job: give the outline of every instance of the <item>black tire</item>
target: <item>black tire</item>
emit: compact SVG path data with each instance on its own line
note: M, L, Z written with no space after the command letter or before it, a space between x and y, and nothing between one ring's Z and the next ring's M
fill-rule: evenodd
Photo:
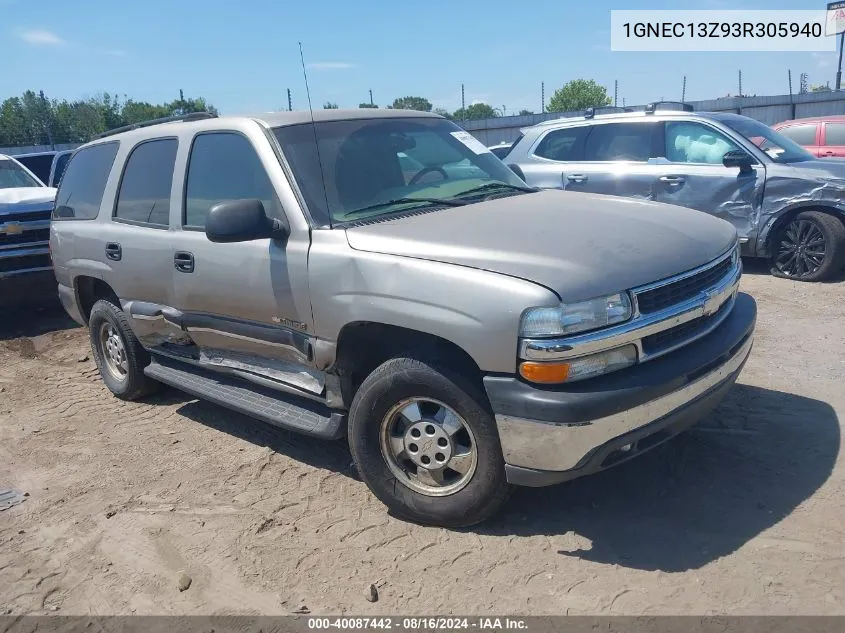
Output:
M845 225L839 218L821 211L802 211L786 222L777 232L772 239L769 262L771 272L774 276L802 281L813 282L826 280L839 273L845 264Z
M506 481L503 455L495 423L482 390L464 377L448 369L440 361L427 361L404 357L389 360L378 367L365 379L356 394L349 412L349 446L361 478L395 516L418 523L453 528L469 526L482 522L496 512L508 498L513 488ZM407 398L428 398L442 402L460 416L471 431L476 451L475 469L464 487L446 496L429 496L412 489L392 472L381 446L381 424L390 410Z
M150 362L150 356L139 343L122 310L111 301L100 299L94 305L89 316L89 333L93 356L103 381L110 391L117 397L124 400L134 400L154 392L159 385L145 375L143 370ZM107 326L111 327L116 334L121 338L125 355L125 373L120 378L110 368L110 362L106 359L107 352L102 341L101 332Z

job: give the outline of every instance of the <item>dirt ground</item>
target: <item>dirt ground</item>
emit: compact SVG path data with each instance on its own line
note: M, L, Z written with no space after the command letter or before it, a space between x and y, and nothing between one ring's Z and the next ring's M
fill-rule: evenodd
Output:
M30 493L23 503L0 513L0 613L127 614L282 614L295 612L375 614L845 614L845 461L840 456L845 400L845 283L801 284L772 278L748 263L742 289L757 298L760 313L755 347L737 386L717 412L687 434L617 469L552 488L518 490L502 515L475 529L456 531L421 527L393 519L355 476L345 443L316 443L169 390L141 403L121 403L106 391L91 360L86 333L57 312L7 317L0 330L0 485ZM369 584L378 586L378 602L367 602ZM192 578L184 592L176 585L183 573Z

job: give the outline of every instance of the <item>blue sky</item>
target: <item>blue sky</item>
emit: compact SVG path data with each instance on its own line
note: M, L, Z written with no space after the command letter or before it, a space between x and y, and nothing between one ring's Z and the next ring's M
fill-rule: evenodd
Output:
M520 109L541 110L540 84L545 81L546 101L555 89L574 77L594 78L612 93L614 80L619 80L619 103L639 104L661 98L680 99L683 75L687 74L687 100L702 99L737 93L737 70L742 69L745 94L786 94L788 68L792 68L795 91L801 71L809 74L810 83L834 82L836 53L650 53L610 52L610 9L824 9L824 2L805 0L629 0L617 2L474 0L369 1L313 0L307 3L264 0L146 0L142 2L105 2L101 0L0 0L0 49L5 52L0 71L0 99L39 88L52 98L78 99L106 91L155 103L176 98L181 87L187 96L204 96L226 114L274 110L287 107L286 88L292 89L294 109L307 107L297 42L303 43L314 107L333 100L343 107L357 107L372 88L375 102L384 106L398 96L418 95L452 111L461 105L461 83L465 83L467 104L480 100L512 113Z

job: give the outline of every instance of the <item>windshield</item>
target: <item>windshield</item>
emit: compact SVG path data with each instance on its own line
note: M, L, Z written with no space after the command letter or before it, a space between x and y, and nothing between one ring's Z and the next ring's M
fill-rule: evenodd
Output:
M15 161L6 159L0 159L0 189L9 188L34 187L43 186L31 176Z
M815 159L814 157L799 145L766 125L755 120L743 117L727 117L721 121L732 129L745 137L765 152L776 163L791 163Z
M476 139L449 121L436 118L382 118L321 122L280 127L274 130L314 220L323 224L334 224L424 208L457 206L491 196L519 195L529 190L523 182ZM319 161L315 149L315 134L319 141Z

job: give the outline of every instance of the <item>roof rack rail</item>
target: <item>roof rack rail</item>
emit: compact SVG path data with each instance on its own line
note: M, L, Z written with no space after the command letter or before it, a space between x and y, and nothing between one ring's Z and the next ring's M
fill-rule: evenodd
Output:
M629 112L633 112L633 108L627 107L605 106L588 107L584 112L584 118L588 119L592 118L597 114L622 113Z
M112 129L94 136L91 140L95 140L137 129L165 123L182 121L185 122L208 119L218 117L214 113L202 111L203 112L195 112L182 115L177 115L139 122Z
M645 114L653 114L658 108L658 106L666 104L677 106L673 108L660 108L666 110L679 110L687 112L694 112L694 107L690 104L685 102L671 101L659 101L650 103L645 106Z

